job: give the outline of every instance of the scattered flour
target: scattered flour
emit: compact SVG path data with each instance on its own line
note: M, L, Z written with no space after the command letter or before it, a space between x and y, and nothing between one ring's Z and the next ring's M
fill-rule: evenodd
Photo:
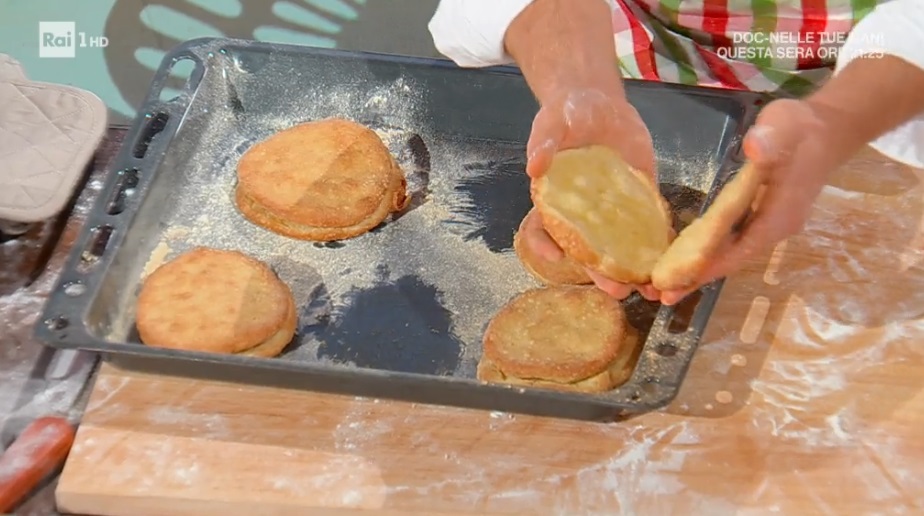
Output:
M74 240L102 186L103 170L98 168L90 175L86 186L75 202L72 214L55 242L52 222L43 224L37 230L0 244L0 345L0 451L33 419L49 415L62 416L70 420L77 420L83 408L78 396L95 366L95 357L82 354L71 355L75 359L67 370L56 372L57 359L49 359L50 352L33 337L33 330L41 314L45 301L57 282L58 274L67 258ZM51 248L51 253L44 270L31 284L25 285L24 273L31 272L31 262L37 260L40 250ZM14 289L7 290L10 286L18 286Z
M895 199L828 188L803 237L791 239L767 296L786 312L769 314L780 325L755 343L767 351L757 377L750 379L748 403L732 415L709 403L710 413L700 417L678 416L663 411L612 425L577 424L513 416L497 412L475 413L450 409L391 412L386 405L359 398L348 404L332 435L337 453L309 478L291 476L267 478L267 489L331 496L332 490L343 505L378 504L382 499L407 495L490 511L524 513L583 514L690 514L843 513L850 499L874 502L880 507L923 508L924 479L920 457L920 429L900 424L892 414L920 410L920 385L884 385L881 379L890 369L924 361L924 313L924 275L900 259L907 243L918 241L920 217L907 217L909 197L921 208L921 187ZM227 186L215 186L206 170L192 170L193 202L177 212L187 221L190 241L208 238L245 247L261 236L225 223L229 214L214 208L213 196L227 196ZM431 468L412 485L357 486L357 469L379 455L386 455L377 465L387 481L389 468L412 468L418 456ZM178 486L193 483L198 472L196 460L165 463L178 457L165 439L161 448L148 447L145 467L167 472ZM180 417L220 429L219 416L157 410L145 414L153 424L170 424ZM741 328L720 328L719 345L708 349L725 353L721 367L726 372ZM262 241L258 248L273 242L282 254L311 262L314 258L279 241ZM367 100L346 96L337 101L376 108L388 100L377 93ZM737 371L760 362L743 353L730 361ZM461 293L446 293L452 308L471 308ZM423 237L430 229L425 209L413 214ZM374 278L362 270L351 275L352 284L369 284ZM474 265L456 282L463 283L485 272ZM410 449L395 450L383 445L391 439L402 444L406 433ZM475 324L461 324L459 334L472 339ZM215 150L234 155L216 135ZM488 295L484 304L490 310L501 294ZM740 390L728 389L734 401L744 401ZM484 266L509 274L497 261ZM142 472L122 470L112 474L144 476ZM857 241L878 243L863 248ZM255 130L272 131L270 123ZM888 233L892 242L875 237ZM477 242L465 251L478 252ZM334 263L331 270L347 266Z
M336 454L322 459L297 456L304 452L278 448L277 462L311 463L318 468L309 473L267 477L265 489L284 496L319 497L338 506L381 507L382 500L412 496L481 511L556 514L693 514L844 513L844 492L852 493L848 500L864 500L891 507L920 507L924 484L917 446L918 430L897 424L890 416L895 411L906 411L917 391L904 386L879 387L862 379L924 356L924 350L910 344L924 338L924 322L918 317L896 317L868 327L833 319L830 305L809 289L786 293L784 311L768 315L780 325L753 344L769 348L763 361L735 346L739 328L721 328L714 340L705 344L703 357L724 356L712 373L735 374L762 362L759 375L747 384L751 390L747 405L732 414L720 411L725 394L715 396L719 404L701 418L658 412L615 424L580 424L515 416L501 412L476 413L454 409L391 411L388 404L359 397L346 404L331 437ZM156 409L146 415L153 424L172 424L180 418L206 430L217 424L218 415ZM802 287L806 276L822 273L816 266L789 263L781 267L781 282L771 289ZM196 482L197 463L192 459L165 467L176 486ZM429 469L409 486L387 480L420 464ZM871 268L879 256L857 257L865 251L850 250L860 267ZM743 401L741 390L726 389L733 401ZM853 313L853 320L868 320L868 311ZM366 473L371 463L383 469L380 474ZM121 387L103 384L104 395ZM173 458L170 449L156 450ZM157 453L147 452L153 464ZM797 253L797 241L788 248ZM870 296L885 295L874 289Z
M868 501L891 507L923 508L924 477L917 446L919 430L892 422L892 411L907 411L922 386L884 385L863 381L871 375L882 375L890 368L924 360L924 348L910 344L924 340L924 317L902 309L904 300L891 297L901 290L863 280L862 295L849 279L896 273L900 266L890 242L863 248L849 241L863 210L883 199L868 200L869 204L817 214L804 237L793 238L778 274L781 282L769 286L768 295L777 306L785 302L785 312L768 314L779 326L754 344L769 347L758 376L746 384L751 390L749 402L731 415L714 407L702 417L680 417L658 412L617 424L580 427L597 445L585 446L578 441L559 449L530 442L531 429L548 439L557 434L544 423L494 412L464 418L470 432L483 435L465 442L482 443L491 450L469 449L462 455L444 429L434 428L429 410L391 417L359 399L348 407L336 435L337 447L359 455L373 453L392 432L412 428L410 453L443 458L442 474L411 486L389 485L385 494L415 493L422 498L449 500L486 510L514 507L519 513L584 514L686 513L691 514L842 513L848 500ZM738 328L721 328L718 343L707 342L709 353L726 353L721 373L736 374L755 365L755 358L735 346ZM833 259L793 263L806 254L805 241L827 237ZM826 293L814 288L832 266L849 272L841 295L836 282ZM924 275L914 274L890 281L908 281L911 298L924 291ZM740 390L717 390L714 400L723 405L741 399ZM597 458L584 457L581 450L610 450ZM844 306L843 291L860 301ZM453 411L446 411L447 426L455 420ZM521 443L516 452L506 452L515 440ZM776 289L788 289L785 297L775 296ZM833 474L839 488L830 487ZM888 225L884 215L877 223Z

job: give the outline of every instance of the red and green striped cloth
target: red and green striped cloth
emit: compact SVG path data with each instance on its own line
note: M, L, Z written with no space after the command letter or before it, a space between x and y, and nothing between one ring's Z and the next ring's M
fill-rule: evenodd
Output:
M623 75L631 78L765 92L790 96L801 96L811 91L830 76L840 47L851 29L883 0L614 0L613 25L616 49Z

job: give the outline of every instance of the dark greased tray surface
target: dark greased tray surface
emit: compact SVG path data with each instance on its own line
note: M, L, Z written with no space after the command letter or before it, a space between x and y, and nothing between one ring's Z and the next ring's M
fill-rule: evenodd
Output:
M647 338L631 381L609 393L590 395L482 384L474 379L485 324L509 299L538 284L522 269L512 249L513 233L530 207L524 154L536 102L515 68L461 69L442 61L223 39L199 39L181 45L166 57L101 195L49 301L37 333L53 347L97 350L120 366L148 371L485 409L583 419L613 419L665 406L676 395L721 287L717 281L674 310L633 297L626 304L632 324ZM411 210L358 238L325 244L298 241L273 234L244 221L232 203L236 161L255 142L296 123L334 116L350 118L375 129L406 171L413 200ZM262 359L158 349L140 345L134 326L135 299L143 277L160 264L195 245L240 250L268 262L293 291L300 306L299 329L294 343L277 359ZM763 99L753 94L629 81L626 92L652 131L659 162L659 179L680 225L694 217L740 164L738 143ZM196 64L186 83L170 75L171 66L185 58ZM161 99L165 86L181 92L173 98Z

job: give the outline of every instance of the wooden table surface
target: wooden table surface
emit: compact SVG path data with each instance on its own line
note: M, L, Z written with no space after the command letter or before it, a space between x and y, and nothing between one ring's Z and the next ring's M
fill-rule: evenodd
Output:
M674 514L678 515L924 513L924 356L924 172L893 163L867 150L837 174L823 194L804 232L728 280L679 397L665 410L615 424L576 422L137 374L103 366L57 490L60 511L104 515L188 515L373 513L380 514Z

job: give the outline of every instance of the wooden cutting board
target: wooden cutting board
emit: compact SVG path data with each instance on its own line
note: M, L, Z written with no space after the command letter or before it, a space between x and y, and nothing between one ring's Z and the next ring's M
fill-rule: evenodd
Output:
M924 171L908 169L867 151L845 168L825 191L804 233L780 245L772 254L729 279L679 397L666 410L616 424L583 423L138 374L103 366L57 490L61 512L104 515L369 514L766 514L852 514L887 511L917 514L924 510L924 284Z

